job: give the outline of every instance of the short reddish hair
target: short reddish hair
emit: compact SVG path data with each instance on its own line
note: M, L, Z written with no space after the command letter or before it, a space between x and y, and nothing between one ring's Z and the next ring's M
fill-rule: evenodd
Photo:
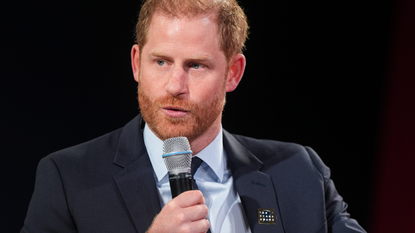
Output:
M159 11L165 14L173 16L178 16L182 15L189 16L195 16L201 14L212 12L216 12L220 38L220 45L228 61L235 55L242 52L245 47L245 43L248 33L248 27L246 15L243 10L238 4L236 0L144 0L140 11L138 21L136 25L136 42L141 49L146 44L151 20L156 11Z

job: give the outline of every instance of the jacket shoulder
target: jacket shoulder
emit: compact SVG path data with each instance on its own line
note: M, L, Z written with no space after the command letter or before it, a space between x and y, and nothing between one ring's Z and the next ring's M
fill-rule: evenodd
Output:
M316 175L324 177L324 179L328 179L330 176L330 170L323 162L316 152L312 148L295 143L264 139L259 139L238 135L233 135L238 142L240 143L256 157L263 162L263 169L273 167L277 164L290 164L296 167L301 167L307 170L313 171Z
M307 152L305 147L296 143L287 142L265 139L257 139L249 137L238 135L233 135L239 143L240 143L248 150L261 160L263 161L276 156L282 160L294 155L299 155Z
M74 165L78 164L84 166L88 165L86 164L92 165L95 163L112 162L113 159L118 147L118 144L122 128L116 130L83 143L60 150L52 153L45 157L47 157L54 161L58 167L65 164L68 165L72 164Z

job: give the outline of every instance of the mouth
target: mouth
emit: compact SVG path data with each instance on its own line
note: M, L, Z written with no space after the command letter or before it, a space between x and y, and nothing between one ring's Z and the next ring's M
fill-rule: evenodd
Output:
M172 106L162 107L163 112L169 117L177 118L181 118L184 117L190 112L184 109Z

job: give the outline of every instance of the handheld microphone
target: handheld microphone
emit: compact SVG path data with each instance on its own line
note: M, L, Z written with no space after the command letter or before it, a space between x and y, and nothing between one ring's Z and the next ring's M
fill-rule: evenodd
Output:
M191 167L192 153L193 153L190 149L190 145L186 137L176 137L167 139L163 143L163 158L168 171L170 186L171 190L172 198L174 198L183 192L190 190L192 190L192 182Z

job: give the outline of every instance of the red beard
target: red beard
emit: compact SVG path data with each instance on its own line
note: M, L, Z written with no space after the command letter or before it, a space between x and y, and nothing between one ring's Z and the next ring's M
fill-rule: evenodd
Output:
M225 86L222 86L221 92L209 99L201 103L196 103L193 101L183 99L169 95L164 96L158 99L151 99L142 89L139 83L138 90L138 100L142 115L151 130L162 140L174 137L185 136L191 142L207 131L221 114L223 110L225 102ZM182 118L176 118L170 117L164 114L161 107L172 106L188 111L188 114Z

